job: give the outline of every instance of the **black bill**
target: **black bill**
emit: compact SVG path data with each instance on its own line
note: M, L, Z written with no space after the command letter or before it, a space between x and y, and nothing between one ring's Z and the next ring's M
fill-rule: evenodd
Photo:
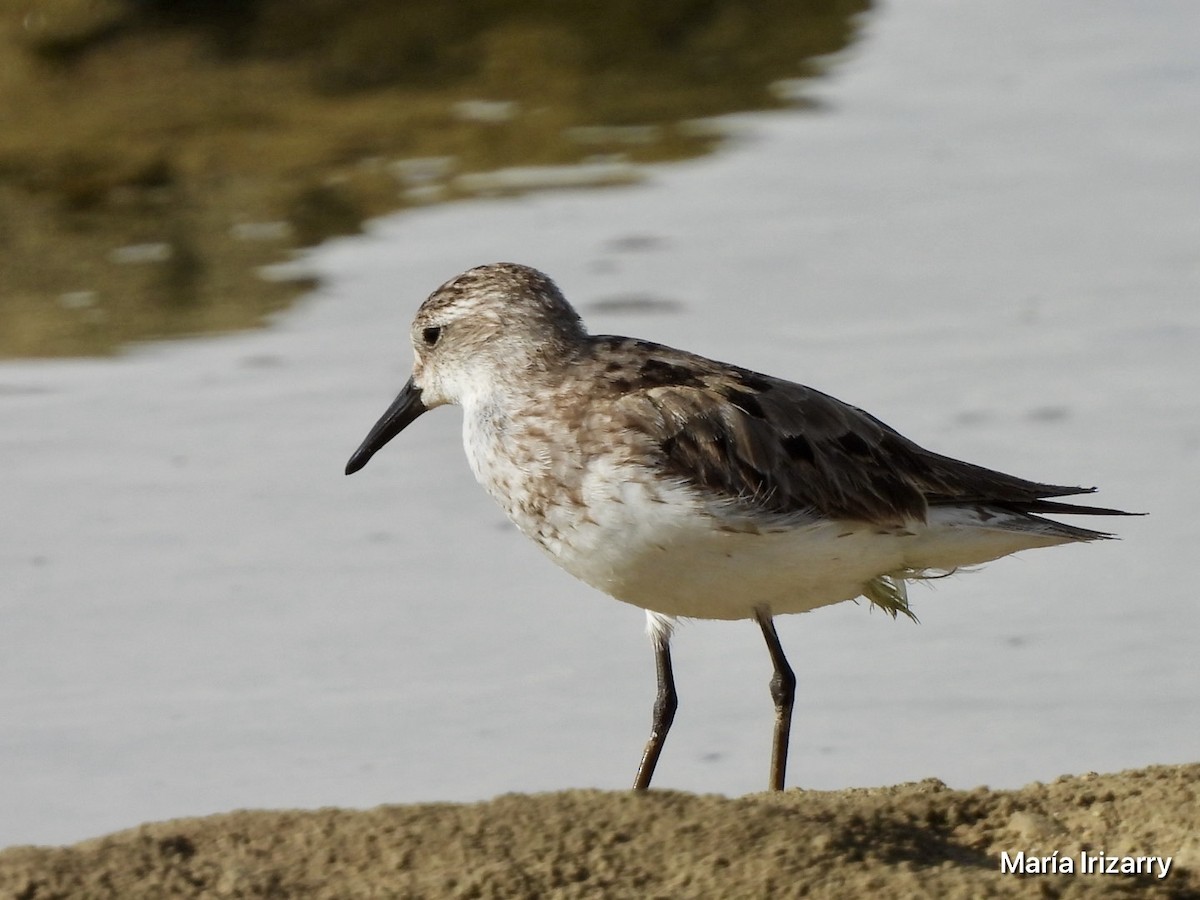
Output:
M410 378L393 402L372 428L365 439L348 461L345 471L347 475L353 474L365 466L372 456L412 422L427 410L421 399L421 391Z

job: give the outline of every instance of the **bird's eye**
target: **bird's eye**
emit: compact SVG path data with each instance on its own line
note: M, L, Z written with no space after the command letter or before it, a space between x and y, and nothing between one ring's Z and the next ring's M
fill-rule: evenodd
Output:
M442 331L441 327L431 326L423 329L422 333L422 337L426 345L431 347L437 344L441 336Z

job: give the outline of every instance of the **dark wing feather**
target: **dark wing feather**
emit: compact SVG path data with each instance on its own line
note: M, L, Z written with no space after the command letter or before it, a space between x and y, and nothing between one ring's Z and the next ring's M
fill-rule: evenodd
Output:
M734 500L756 510L783 515L814 515L863 521L889 526L924 517L929 506L940 504L981 504L1023 512L1122 515L1121 511L1054 502L1046 498L1091 492L1093 488L1036 483L927 451L867 413L814 389L646 342L632 342L651 357L624 371L610 371L620 388L614 403L627 412L626 426L643 431L665 471L718 497Z

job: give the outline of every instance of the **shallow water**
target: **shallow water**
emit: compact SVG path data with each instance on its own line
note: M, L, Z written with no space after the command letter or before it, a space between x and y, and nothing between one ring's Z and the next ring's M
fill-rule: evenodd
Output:
M64 842L153 819L230 809L482 798L502 792L629 784L649 721L654 670L639 611L604 598L545 563L474 484L460 452L456 412L429 414L350 480L340 474L346 458L407 375L407 322L422 298L442 280L477 262L512 258L550 271L597 331L635 333L808 383L864 407L932 449L1032 478L1101 485L1100 503L1152 513L1115 523L1124 541L1030 553L911 592L919 626L847 605L778 622L800 684L789 781L818 789L937 776L955 786L1011 786L1060 774L1195 759L1198 610L1184 566L1195 548L1200 374L1200 115L1200 66L1191 43L1200 14L1189 0L1135 6L1113 2L954 7L919 1L884 6L865 21L866 36L816 88L824 110L733 116L727 153L654 170L648 184L599 192L573 191L442 207L376 222L365 237L329 243L310 257L327 285L266 332L143 347L119 359L0 365L0 468L7 514L0 526L0 843ZM655 786L741 794L765 785L771 725L767 655L752 624L690 623L674 642L681 706Z
M255 328L311 287L309 279L286 276L292 250L358 231L362 220L402 208L483 195L511 195L545 187L636 183L640 163L672 161L710 152L718 141L706 117L804 103L804 78L820 71L818 58L845 49L869 0L771 4L738 0L616 4L598 19L589 6L516 0L470 4L329 3L323 0L249 4L50 2L27 15L24 0L0 0L0 45L10 48L0 69L0 119L20 125L0 130L0 358L113 354L130 342Z

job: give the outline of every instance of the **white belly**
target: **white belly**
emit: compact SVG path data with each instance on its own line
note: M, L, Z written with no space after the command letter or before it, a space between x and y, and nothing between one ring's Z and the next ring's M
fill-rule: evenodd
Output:
M904 568L903 545L898 539L881 540L872 527L835 522L815 522L784 530L748 532L703 510L695 495L684 487L654 483L627 469L620 477L601 478L598 472L586 485L587 515L570 527L560 527L560 539L542 544L559 565L588 584L620 600L666 615L714 619L752 618L756 609L767 608L773 614L802 612L859 596L869 580Z
M596 458L570 485L566 479L550 478L535 456L515 465L510 457L493 453L472 456L476 475L522 532L539 544L557 564L584 582L617 599L667 616L713 619L751 619L760 608L775 614L797 613L856 598L881 576L901 578L926 569L944 570L985 562L1027 547L1062 543L1064 539L1024 532L1019 521L984 526L977 512L969 509L934 509L927 523L911 523L904 529L881 529L868 523L832 520L799 521L785 527L767 517L757 526L744 514L724 517L688 487L662 481L647 469Z

